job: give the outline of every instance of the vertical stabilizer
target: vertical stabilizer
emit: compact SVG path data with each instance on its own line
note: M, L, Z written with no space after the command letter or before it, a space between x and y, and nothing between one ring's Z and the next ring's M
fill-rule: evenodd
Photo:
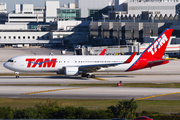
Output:
M131 67L126 70L128 71L132 71L136 70L150 67L150 68L154 66L165 64L167 64L169 61L162 58L163 56L169 41L171 35L173 31L173 29L166 29L150 46L145 50L135 62L135 63L130 66Z
M141 59L148 58L162 58L163 56L169 41L171 35L173 31L173 29L166 29L151 45L142 53L141 58Z

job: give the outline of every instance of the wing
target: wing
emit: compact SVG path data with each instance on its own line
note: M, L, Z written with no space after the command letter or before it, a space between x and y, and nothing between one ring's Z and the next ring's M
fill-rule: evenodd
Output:
M136 52L134 52L125 62L121 63L115 63L101 64L87 65L79 66L79 70L81 71L94 72L100 69L101 68L105 68L115 66L122 64L127 64L131 62L136 54L138 53Z
M82 71L94 72L100 69L101 68L106 68L112 66L116 66L120 64L124 64L122 63L111 63L107 64L99 64L95 65L97 64L93 65L87 65L79 66L79 70Z

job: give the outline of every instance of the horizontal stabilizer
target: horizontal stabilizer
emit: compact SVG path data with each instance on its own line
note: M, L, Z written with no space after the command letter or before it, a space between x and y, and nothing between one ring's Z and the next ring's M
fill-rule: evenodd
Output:
M160 63L167 61L169 61L164 59L162 60L150 61L148 61L149 64Z

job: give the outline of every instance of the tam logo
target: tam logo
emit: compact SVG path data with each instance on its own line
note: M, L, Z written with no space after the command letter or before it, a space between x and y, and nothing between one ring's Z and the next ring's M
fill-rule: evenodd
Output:
M45 68L48 67L48 68L52 67L53 69L56 65L57 58L52 58L51 60L48 58L45 59L41 58L35 59L37 58L27 58L26 61L28 61L27 68L35 68L38 64L40 69L41 67Z
M169 40L168 39L164 33L162 36L162 37L157 40L148 50L149 53L150 51L153 56L157 51L157 49L160 49L163 45L163 44L167 43L165 42Z

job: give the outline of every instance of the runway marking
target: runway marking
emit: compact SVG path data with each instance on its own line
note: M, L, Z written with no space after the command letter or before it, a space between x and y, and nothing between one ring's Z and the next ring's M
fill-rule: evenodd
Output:
M82 87L78 88L70 88L58 89L50 90L40 91L27 93L22 93L26 95L35 94L47 92L60 91L65 90L69 90L78 89L82 89L91 88L89 87Z
M94 77L96 78L92 78L94 79L102 81L108 81L108 80L100 78Z
M179 94L180 92L175 92L177 93L170 93L158 95L151 96L142 98L134 99L137 100L142 100L151 98L163 96L171 95L175 94Z

